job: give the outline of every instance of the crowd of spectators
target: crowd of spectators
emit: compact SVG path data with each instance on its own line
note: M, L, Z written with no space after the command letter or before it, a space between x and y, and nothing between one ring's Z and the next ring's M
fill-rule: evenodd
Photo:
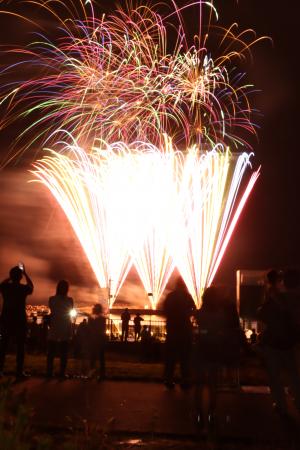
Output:
M196 387L197 421L200 427L214 423L217 399L218 376L222 370L238 370L241 357L252 349L257 349L257 353L263 356L269 377L270 388L274 403L274 409L281 415L287 414L286 392L281 376L283 370L287 373L290 391L293 396L296 406L300 411L300 383L295 351L300 339L300 274L298 270L277 271L273 269L266 274L264 300L257 312L257 319L261 325L259 329L253 328L247 341L237 310L236 303L227 289L223 287L211 286L203 292L201 309L196 309L195 304L183 280L179 277L173 290L166 297L161 308L166 320L165 359L165 384L168 389L174 389L176 380L175 373L176 363L180 368L180 385L182 389L189 389L193 381ZM16 377L20 379L28 376L24 371L25 344L29 352L35 353L42 352L46 353L46 377L53 378L54 358L59 357L59 377L63 379L68 377L66 371L71 341L73 354L81 362L80 377L87 379L94 373L102 381L106 375L105 352L107 337L106 318L100 303L94 305L90 313L86 315L79 325L75 327L73 317L74 301L69 295L69 283L65 280L60 280L57 285L55 294L49 298L49 306L50 314L44 315L40 324L34 315L27 324L25 305L27 296L32 294L34 286L24 267L16 267L10 270L9 277L0 284L0 289L3 299L1 316L0 363L0 375L3 376L6 355L13 341L16 347ZM127 307L121 315L121 325L120 340L124 346L128 346L129 326L131 319L133 324L133 341L139 345L145 360L151 355L151 345L153 339L150 327L141 323L145 320L138 313L132 320L130 312Z

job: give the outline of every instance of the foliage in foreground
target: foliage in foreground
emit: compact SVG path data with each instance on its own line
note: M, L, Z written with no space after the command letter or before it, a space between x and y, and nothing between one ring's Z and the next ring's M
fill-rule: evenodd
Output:
M17 395L13 391L11 387L11 382L0 383L0 436L1 450L113 450L108 435L104 429L96 425L91 426L87 421L82 420L80 427L74 427L70 419L70 425L67 433L52 436L51 434L41 433L34 429L33 422L34 412L26 402L26 394L24 391Z

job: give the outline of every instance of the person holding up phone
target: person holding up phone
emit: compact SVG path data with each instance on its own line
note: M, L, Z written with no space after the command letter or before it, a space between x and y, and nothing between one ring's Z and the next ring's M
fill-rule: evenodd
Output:
M26 306L26 300L27 296L32 294L34 287L32 282L27 274L23 263L21 269L20 264L11 269L9 273L9 278L5 279L0 285L0 289L3 299L3 303L0 321L1 338L0 345L0 376L3 375L4 364L9 342L14 338L16 342L16 377L20 379L27 375L23 372L25 349L25 344L27 329ZM20 283L24 276L26 284Z

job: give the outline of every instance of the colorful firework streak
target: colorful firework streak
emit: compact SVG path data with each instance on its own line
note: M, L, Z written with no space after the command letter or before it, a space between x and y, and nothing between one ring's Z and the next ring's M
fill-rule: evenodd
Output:
M235 68L235 61L250 55L250 47L259 40L251 29L239 33L235 24L227 29L212 24L217 15L213 2L198 0L180 8L171 0L172 7L162 16L159 12L160 5L140 5L135 7L130 3L107 16L95 13L93 1L28 1L50 16L49 23L58 25L53 39L51 33L37 32L35 41L20 49L7 49L8 53L19 56L18 62L7 67L0 74L4 81L0 90L0 103L7 109L0 125L5 126L19 117L33 118L19 137L19 143L25 138L25 149L46 142L51 148L58 140L58 151L49 150L49 154L34 164L34 174L51 192L63 209L82 245L100 286L110 288L112 305L133 263L155 309L175 265L184 279L196 303L200 307L203 289L212 282L246 201L259 175L259 170L254 172L246 185L243 179L251 154L229 152L229 146L241 152L241 147L251 148L246 135L255 133L249 96L254 89ZM197 7L199 12L199 33L189 46L183 18L187 9ZM213 58L208 50L210 32L219 42L220 55ZM23 80L8 81L8 77L23 68ZM1 12L21 17L17 12ZM203 22L207 10L208 23Z

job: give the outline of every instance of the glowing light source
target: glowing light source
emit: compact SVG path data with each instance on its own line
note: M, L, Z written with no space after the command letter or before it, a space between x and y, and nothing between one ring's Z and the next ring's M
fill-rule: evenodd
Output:
M73 309L70 310L70 316L73 320L74 319L77 317L77 310L73 308Z

